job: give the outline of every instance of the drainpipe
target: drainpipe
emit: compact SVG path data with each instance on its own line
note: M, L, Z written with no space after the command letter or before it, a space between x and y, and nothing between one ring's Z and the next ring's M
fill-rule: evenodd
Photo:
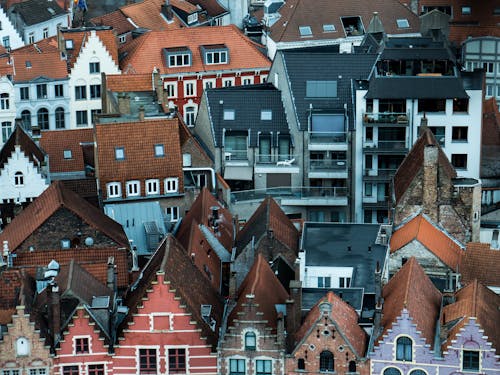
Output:
M212 191L215 192L216 192L216 181L215 172L214 168L206 167L185 167L184 166L183 171L209 171L211 172L212 186Z

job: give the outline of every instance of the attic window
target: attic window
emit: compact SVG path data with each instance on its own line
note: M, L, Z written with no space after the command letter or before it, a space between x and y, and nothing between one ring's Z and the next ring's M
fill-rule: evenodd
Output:
M68 39L66 40L65 41L65 48L68 49L72 49L74 48L73 44L73 40L72 39Z
M31 68L32 66L31 61L27 60L26 59L25 64L26 68Z
M198 21L198 13L192 13L194 14L190 14L187 19L187 23L190 24L194 23Z
M332 32L336 31L335 28L336 27L332 24L324 24L323 27L323 32Z
M125 158L124 151L124 147L116 147L115 150L115 159L118 160L124 160Z
M235 110L231 109L225 109L223 119L226 120L234 120L235 118Z
M364 29L361 18L362 17L356 16L352 17L342 17L341 19L344 30L347 37L352 36L357 36L364 35Z
M187 47L177 47L175 48L165 48L164 53L166 61L168 67L178 67L189 66L191 65L192 55L190 49Z
M261 110L261 120L272 120L272 110Z
M301 36L304 37L312 36L312 30L310 26L299 26L299 31Z
M219 45L203 46L201 47L204 58L205 64L209 65L216 64L228 64L228 48L223 44Z
M70 150L64 150L63 153L64 159L72 159L72 151Z
M410 27L409 22L407 19L397 19L397 24L398 28L408 28Z
M71 241L68 239L62 239L61 242L61 248L64 249L69 249L71 246Z
M462 11L462 15L471 15L471 7L469 6L462 6L461 11Z

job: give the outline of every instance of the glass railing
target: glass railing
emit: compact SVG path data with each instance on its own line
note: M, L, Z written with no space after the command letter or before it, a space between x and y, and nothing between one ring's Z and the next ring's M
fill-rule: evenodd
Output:
M377 145L377 149L392 150L403 149L407 148L405 140L378 140Z
M275 164L279 162L287 162L292 165L296 163L296 159L294 155L286 154L277 155L275 154L258 154L256 157L256 163L263 164Z
M387 178L391 177L395 174L397 169L393 168L389 169L382 168L378 168L380 169L365 169L364 172L364 176L377 177Z
M232 203L251 200L261 200L268 196L277 197L284 197L300 199L317 198L336 198L347 197L348 191L346 187L276 187L272 188L237 191L231 192L231 199Z
M311 160L309 164L309 170L310 172L319 171L323 171L334 170L339 172L348 170L347 169L347 161L345 160Z
M311 131L309 132L310 136L310 142L313 143L346 143L347 139L346 132L323 132Z
M363 117L363 122L366 124L374 123L377 124L408 124L408 114L401 112L390 112L376 113L372 113L366 112Z
M248 154L247 149L243 150L235 150L227 149L227 147L224 151L224 155L225 161L240 160L248 160Z

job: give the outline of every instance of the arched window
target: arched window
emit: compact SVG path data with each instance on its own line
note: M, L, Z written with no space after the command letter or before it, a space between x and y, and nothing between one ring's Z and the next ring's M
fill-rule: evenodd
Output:
M37 113L37 119L38 127L42 130L48 130L49 128L49 113L47 109L45 108L41 108Z
M245 350L255 350L256 348L256 334L253 332L248 332L246 333L245 334Z
M55 117L56 127L57 129L61 129L65 128L65 117L64 108L60 107L57 107L55 111Z
M398 369L394 367L389 367L384 370L383 375L401 375L401 371Z
M2 110L6 110L9 109L10 105L9 100L9 94L7 93L4 93L0 94L0 107Z
M23 110L21 113L21 117L23 126L25 130L31 130L31 112L28 110Z
M17 186L23 186L24 184L24 177L22 172L19 171L15 173L14 178L14 185Z
M350 361L348 365L348 372L355 373L356 371L356 362L354 361Z
M185 112L184 116L185 118L185 122L187 126L194 126L195 124L196 112L196 108L193 106L189 106L185 107Z
M329 351L322 351L320 355L320 371L328 371L333 372L334 370L334 358L333 354Z
M305 370L305 362L304 358L299 358L298 361L297 366L299 371L300 370Z
M403 336L404 337L400 337L397 339L396 350L396 360L401 361L412 361L412 341L409 337Z
M408 374L411 375L427 375L425 371L418 369L412 371Z

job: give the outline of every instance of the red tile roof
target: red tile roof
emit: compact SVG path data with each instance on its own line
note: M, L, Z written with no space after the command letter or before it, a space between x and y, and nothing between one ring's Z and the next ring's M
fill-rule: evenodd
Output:
M457 324L450 329L447 339L443 344L443 351L450 345L462 328L474 318L484 331L484 336L488 336L488 341L492 342L494 348L498 352L500 348L500 296L495 293L474 279L470 284L455 293L456 300L455 303L445 306L442 313L442 323L447 324L455 320L460 319Z
M161 5L165 4L165 0L143 0L143 1L127 5L119 8L126 17L131 19L134 24L141 28L157 31L164 30L175 30L181 28L181 21L176 17L173 18L172 22L167 22L166 18L161 13ZM172 6L175 0L171 1Z
M183 192L183 180L182 159L179 136L179 126L177 118L171 119L159 119L131 122L98 124L95 126L97 147L97 171L102 191L106 193L106 183L113 181L124 183L129 180L142 180L141 192L145 192L144 180L153 178L162 179L176 176L179 180L179 191ZM155 157L154 148L155 144L163 144L166 157ZM124 147L125 160L115 160L115 147ZM161 192L165 191L162 184Z
M55 181L36 199L17 216L12 221L0 234L0 243L7 240L11 251L15 251L24 241L52 215L58 210L63 207L71 211L92 227L100 231L118 244L123 247L128 247L129 243L122 226L107 216L98 209L89 203L72 191L64 187L62 181Z
M5 269L0 272L0 325L6 325L12 321L12 316L16 310L16 306L20 304L20 298L23 282L23 277L20 270L12 269Z
M425 128L397 170L394 177L394 191L397 204L407 190L411 183L417 175L419 170L423 168L424 158L424 150L427 145L433 145L438 147L438 163L442 172L450 179L456 177L456 172L443 151L432 132L429 128Z
M161 74L173 74L187 72L200 72L220 70L243 69L269 69L271 63L256 47L254 43L244 35L233 25L228 26L219 26L196 28L183 28L174 32L168 31L155 31L149 32L137 38L124 47L121 51L127 53L126 57L122 60L120 65L123 72L144 73L151 73L156 66ZM216 44L225 44L229 51L229 64L204 65L200 47L206 45L213 45ZM171 68L166 65L163 48L188 47L192 54L192 61L189 67L175 67Z
M239 289L236 304L228 319L228 326L233 325L235 320L239 319L239 313L245 311L245 305L251 303L257 305L257 311L262 314L261 319L267 322L267 326L271 328L276 332L278 314L275 307L276 304L284 304L289 297L285 289L277 278L266 260L262 255L258 254L252 267Z
M147 74L134 74L120 75L106 75L106 90L114 92L152 92L153 90L152 78L151 73Z
M449 267L458 272L461 263L465 253L461 246L455 240L433 224L428 219L422 215L421 214L399 227L392 235L390 243L391 253L397 252L400 249L412 241L416 240L423 245Z
M313 332L315 334L315 327L319 324L323 325L323 318L324 316L319 307L323 303L328 302L331 306L330 318L337 330L346 341L358 358L364 357L366 349L367 335L363 329L358 324L358 316L355 310L334 293L329 291L326 296L319 300L314 307L310 310L305 318L303 323L295 335L295 343L299 343ZM299 348L299 345L294 346Z
M403 266L389 281L383 288L383 295L384 301L381 322L384 334L396 322L402 311L406 308L417 327L428 344L432 345L434 341L436 324L436 320L440 312L442 296L413 256Z
M500 251L496 250L490 248L490 244L480 243L468 243L466 252L461 265L461 270L462 282L465 284L471 283L475 279L484 285L491 286L500 287L500 270L497 268L500 263Z
M70 130L57 130L41 132L40 145L49 156L49 166L51 172L71 172L84 171L85 167L83 151L81 143L93 143L94 139L93 134L93 129L72 129ZM71 159L64 159L64 150L70 150L72 155Z
M115 11L107 14L106 14L95 17L89 20L90 22L97 26L111 26L118 36L119 35L124 34L131 31L135 29L135 26L128 20L126 15L119 9Z
M188 0L191 4L198 5L204 10L205 10L210 17L214 17L222 15L229 12L226 9L220 5L217 0Z

